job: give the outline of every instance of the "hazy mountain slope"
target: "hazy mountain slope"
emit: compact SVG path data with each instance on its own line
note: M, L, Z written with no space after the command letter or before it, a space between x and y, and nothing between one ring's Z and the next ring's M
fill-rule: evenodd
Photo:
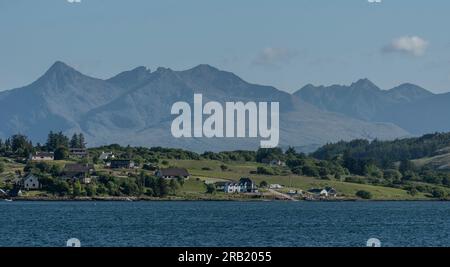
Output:
M317 87L308 85L296 92L295 95L323 110L337 112L355 118L373 122L391 122L415 134L419 134L446 129L450 130L450 127L442 127L442 124L446 121L441 114L450 114L445 107L450 105L450 103L445 95L436 95L418 86L406 83L390 90L382 90L367 79L363 79L349 86L334 85L329 87ZM418 120L415 118L425 118L430 115L427 122Z
M0 134L3 138L19 132L28 135L35 141L44 142L46 135L50 130L67 132L82 131L86 136L89 146L113 143L147 146L161 146L187 148L196 151L212 150L255 149L259 146L259 139L176 139L171 136L170 125L174 117L170 111L173 104L178 101L192 103L194 93L203 93L204 103L211 100L223 103L227 101L253 101L280 102L281 146L312 147L333 141L357 138L372 138L388 139L407 136L407 132L392 124L370 123L334 113L321 110L295 96L272 87L247 83L233 73L221 71L208 65L200 65L187 71L175 71L160 67L153 73L142 67L121 73L108 80L95 79L84 75L61 62L57 62L38 80L32 84L22 88L0 93L0 118L3 123L0 127Z
M394 106L380 113L380 116L391 122L396 124L409 131L415 134L423 134L435 132L450 132L450 93L436 95L413 102Z
M56 62L45 74L32 84L21 88L0 93L0 119L3 123L0 127L0 133L4 137L17 133L27 134L35 140L41 140L45 137L49 130L62 130L67 131L71 129L79 129L78 124L83 114L95 107L105 104L114 99L124 90L102 80L89 77L82 74L72 68L61 62Z
M90 111L83 119L82 129L90 136L94 136L101 132L102 139L96 138L97 141L114 140L114 142L127 142L134 145L182 147L197 151L211 150L254 149L258 147L259 143L258 139L209 139L205 138L197 139L176 139L171 137L170 124L174 116L170 115L170 111L172 104L178 101L185 101L192 105L194 93L202 93L204 103L211 100L223 103L227 101L276 101L280 102L281 113L280 117L281 145L292 145L298 147L317 145L332 141L342 140L349 140L353 138L375 138L386 139L407 136L407 132L392 124L376 124L364 122L341 115L322 111L292 95L272 87L247 83L234 74L222 71L207 65L201 65L186 71L174 71L169 69L159 68L146 82L122 95L115 100L105 105ZM128 83L133 84L133 74Z

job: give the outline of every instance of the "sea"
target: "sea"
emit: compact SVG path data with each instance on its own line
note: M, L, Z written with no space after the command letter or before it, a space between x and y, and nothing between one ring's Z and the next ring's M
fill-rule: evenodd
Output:
M450 247L450 202L283 202L279 201L269 202L162 201L144 202L11 202L1 201L0 206L0 247L65 247L68 240L78 240L81 247L362 247L367 246L368 240L378 240L381 247Z

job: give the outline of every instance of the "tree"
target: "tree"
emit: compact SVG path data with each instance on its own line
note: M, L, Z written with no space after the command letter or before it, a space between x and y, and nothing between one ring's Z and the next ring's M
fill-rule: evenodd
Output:
M363 199L370 199L372 198L372 194L370 192L363 190L359 190L361 191L356 192L356 196L357 196Z
M70 188L69 184L65 181L56 180L52 186L51 187L50 192L52 192L54 194L59 194L60 196L64 196L70 193Z
M216 188L214 184L206 184L206 193L211 194L215 193L216 192Z
M413 187L411 187L411 188L407 190L407 193L412 196L416 196L418 193L418 192L417 188Z
M184 178L182 177L177 177L177 181L180 186L183 186L185 182Z
M79 144L80 144L79 138L77 134L73 134L73 135L70 141L70 148L79 148Z
M404 176L409 172L413 172L415 171L415 167L413 163L409 160L402 160L400 163L399 170Z
M158 190L158 196L160 197L164 197L168 195L169 191L169 187L167 181L163 178L161 177L157 179L157 186L156 186Z
M265 181L263 181L260 183L260 187L263 188L267 187L268 185L269 184Z
M228 166L223 164L220 166L220 167L222 171L224 171L228 170Z
M256 154L256 160L257 162L261 162L264 160L279 160L283 159L283 152L281 148L259 148Z
M136 196L140 194L140 191L138 186L135 182L131 180L127 180L122 183L120 189L123 194L130 196Z
M79 148L84 148L82 149L86 148L86 144L84 135L81 132L78 137L79 144Z
M63 160L67 158L69 153L67 148L63 146L61 146L57 148L54 153L54 159L57 160Z
M171 179L169 183L170 190L172 194L176 194L176 190L178 189L178 184L176 180L172 179Z
M27 157L32 151L33 147L31 142L30 142L26 136L22 135L13 135L11 138L11 146L12 152L23 157Z
M85 188L87 196L91 197L96 195L97 193L97 189L95 185L91 184L90 184L85 187Z
M262 175L274 175L274 174L273 170L262 166L258 166L260 167L257 167L256 173Z
M441 188L436 188L438 187L432 189L431 193L433 197L433 198L444 199L447 197L447 192Z
M55 151L57 148L62 147L68 148L69 146L69 141L68 137L63 134L62 132L57 133L53 133L52 130L48 135L46 146L47 150L50 151Z
M73 185L73 196L75 197L80 196L82 192L82 188L79 180L77 180Z
M5 170L5 164L2 162L0 162L0 174L4 172Z

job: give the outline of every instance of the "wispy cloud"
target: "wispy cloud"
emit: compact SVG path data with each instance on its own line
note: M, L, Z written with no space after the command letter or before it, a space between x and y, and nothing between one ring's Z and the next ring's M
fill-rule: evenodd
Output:
M416 56L422 56L426 51L429 45L429 42L417 36L402 36L391 41L391 43L385 46L382 51L386 53L402 53L411 55Z
M258 65L264 66L279 67L284 64L286 64L290 62L296 55L296 51L290 49L277 47L267 47L258 53L255 59L253 60L253 64Z

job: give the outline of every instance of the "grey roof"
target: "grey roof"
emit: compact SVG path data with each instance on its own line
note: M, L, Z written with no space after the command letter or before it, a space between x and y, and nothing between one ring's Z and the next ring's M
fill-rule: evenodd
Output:
M159 173L163 176L180 177L190 176L189 172L184 168L166 168L168 169L163 169L159 170Z
M244 177L240 179L239 182L239 183L243 184L244 183L251 184L255 183L249 178Z
M64 171L67 172L80 172L84 173L88 172L92 170L95 170L95 168L93 164L66 164L64 168Z
M52 152L37 152L33 154L33 156L42 157L54 157L54 153Z

